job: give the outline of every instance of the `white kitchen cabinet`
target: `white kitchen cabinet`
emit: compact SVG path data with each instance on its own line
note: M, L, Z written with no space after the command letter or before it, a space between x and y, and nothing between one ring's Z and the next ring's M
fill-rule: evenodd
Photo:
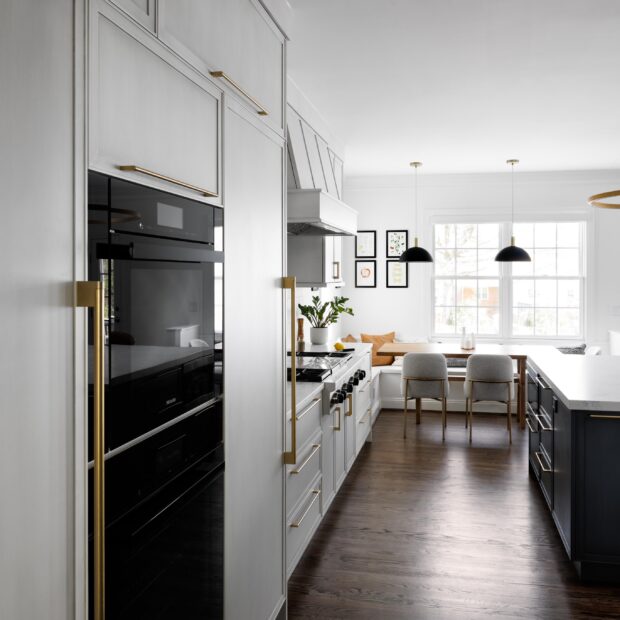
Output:
M290 105L287 108L287 139L288 143L287 148L290 167L290 173L287 180L289 189L314 188L314 184L311 170L306 148L302 126L302 119Z
M221 204L220 136L222 91L205 78L188 67L155 39L123 14L107 3L100 0L92 4L90 31L90 167L95 170L215 204ZM146 171L120 170L120 166L138 166Z
M297 277L297 284L301 287L324 287L328 285L339 287L345 286L342 276L342 238L338 236L288 236L288 252L289 274Z
M156 0L110 0L116 5L126 12L130 16L149 31L154 33L156 26L155 20Z
M224 407L226 459L225 482L225 607L227 620L264 620L275 617L284 604L286 595L285 554L284 542L286 533L283 460L285 419L284 411L285 360L283 335L284 315L284 293L282 289L284 237L284 141L235 100L228 99L225 119L226 151L225 260L224 275L225 298L224 317L226 332L224 343L225 374Z
M158 0L158 37L206 76L215 72L224 72L233 82L221 77L215 77L246 106L282 135L284 124L284 36L260 4L254 0Z

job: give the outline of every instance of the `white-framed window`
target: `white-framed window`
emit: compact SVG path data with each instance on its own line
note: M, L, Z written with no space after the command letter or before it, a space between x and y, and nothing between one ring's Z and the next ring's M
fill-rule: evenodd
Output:
M497 263L494 259L500 247L508 246L512 227L507 223L438 223L434 225L434 265L432 307L433 333L435 337L458 336L464 328L483 337L507 339L581 339L583 335L585 273L584 269L585 237L585 224L581 222L538 222L514 224L514 232L518 245L526 249L532 258L532 262L516 263Z

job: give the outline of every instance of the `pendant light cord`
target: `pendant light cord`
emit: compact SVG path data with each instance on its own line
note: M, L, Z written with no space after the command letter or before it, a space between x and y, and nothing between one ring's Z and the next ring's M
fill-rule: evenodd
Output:
M514 165L516 165L512 161L511 166L511 203L512 201L511 210L511 234L514 235Z

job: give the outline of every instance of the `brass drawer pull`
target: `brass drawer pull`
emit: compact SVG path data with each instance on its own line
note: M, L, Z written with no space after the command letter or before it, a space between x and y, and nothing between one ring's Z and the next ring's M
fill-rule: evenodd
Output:
M318 402L322 399L318 398L315 398L301 413L296 416L296 420L299 421L316 405L314 404Z
M336 280L340 280L341 276L340 262L338 261L334 261L332 267L332 277Z
M349 417L353 415L353 397L350 393L347 397L349 407L348 408L348 413L345 414L346 417Z
M371 408L369 408L359 421L358 423L361 424L365 423L366 419L371 413Z
M533 433L537 433L538 431L532 427L529 416L526 416L526 424L528 427L529 431Z
M620 421L620 415L608 415L594 414L590 414L589 417L593 419L597 419L614 420Z
M311 509L321 493L320 489L315 489L311 492L314 496L312 500L306 509L298 520L290 524L290 527L297 528L301 526L305 518Z
M199 193L206 197L218 197L217 193L165 175L136 165L119 165L118 168L122 171L136 172L186 188Z
M245 98L253 104L257 109L257 113L262 116L267 116L268 112L256 99L251 96L237 83L229 76L223 71L220 70L216 71L210 71L210 76L221 79L225 81L236 90Z
M543 460L540 452L535 452L535 455L543 472L548 473L552 472L554 470L551 468L546 466L543 462Z
M547 426L544 422L546 421L545 420L544 416L534 414L540 427L542 431L551 431L554 429L550 426Z
M313 448L309 455L300 466L296 469L289 472L292 474L299 474L310 461L320 448L320 444L313 444L312 448Z

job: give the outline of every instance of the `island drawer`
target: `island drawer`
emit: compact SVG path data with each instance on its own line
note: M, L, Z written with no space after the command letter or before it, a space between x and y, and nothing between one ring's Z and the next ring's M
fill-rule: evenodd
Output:
M287 564L288 574L292 573L296 565L312 536L321 519L321 499L322 485L320 477L317 477L301 501L287 520L287 538L286 543Z
M301 448L306 445L313 435L320 431L321 425L322 400L320 394L312 399L309 403L301 407L297 407L296 420L296 445ZM287 419L287 441L286 445L291 445L291 419Z
M321 443L322 435L319 433L313 437L312 441L298 452L297 464L286 466L286 513L288 516L307 491L312 482L320 472L321 456Z

